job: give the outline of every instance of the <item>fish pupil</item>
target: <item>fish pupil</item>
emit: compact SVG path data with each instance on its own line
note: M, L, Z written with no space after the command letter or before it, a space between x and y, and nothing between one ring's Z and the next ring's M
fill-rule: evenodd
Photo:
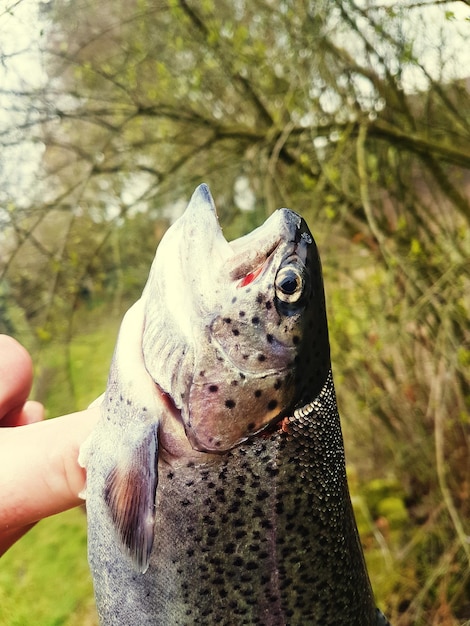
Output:
M284 279L278 287L287 295L293 295L298 287L298 280L295 274L292 271L292 274Z

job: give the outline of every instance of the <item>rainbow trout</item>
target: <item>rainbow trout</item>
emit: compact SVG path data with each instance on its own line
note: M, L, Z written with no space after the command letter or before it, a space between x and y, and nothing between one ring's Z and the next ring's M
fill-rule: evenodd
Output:
M316 245L304 220L291 210L280 209L252 233L230 243L223 237L208 186L200 185L183 215L171 226L160 243L141 299L127 312L122 323L101 408L101 420L80 451L80 461L87 470L88 551L99 617L104 626L262 625L375 626L388 623L376 609L351 506L346 478L343 443L332 376L321 267Z

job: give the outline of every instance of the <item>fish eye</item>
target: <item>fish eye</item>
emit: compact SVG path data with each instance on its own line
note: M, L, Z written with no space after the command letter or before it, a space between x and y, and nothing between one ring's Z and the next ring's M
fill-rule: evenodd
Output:
M304 278L301 269L295 264L291 264L280 268L276 276L275 283L276 295L279 300L286 303L294 303L298 301L302 295L304 290Z

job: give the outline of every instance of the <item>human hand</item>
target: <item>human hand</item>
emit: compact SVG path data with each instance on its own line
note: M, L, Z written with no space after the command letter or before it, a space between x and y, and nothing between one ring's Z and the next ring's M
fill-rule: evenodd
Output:
M43 422L44 412L41 403L26 401L32 385L32 365L30 356L20 344L7 335L0 335L0 428L0 541L0 556L40 519L84 503L77 495L84 488L85 472L78 464L78 452L81 444L91 431L99 415L99 409L94 408Z

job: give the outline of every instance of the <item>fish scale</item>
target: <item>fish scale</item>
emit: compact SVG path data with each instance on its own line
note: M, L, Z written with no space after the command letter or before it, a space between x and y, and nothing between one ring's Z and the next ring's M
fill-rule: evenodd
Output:
M385 626L389 623L376 608L355 523L346 477L343 441L331 369L321 266L316 247L304 221L292 211L280 209L258 230L229 245L222 236L209 190L203 185L195 193L185 214L172 226L159 247L143 296L126 314L119 333L99 423L80 451L80 461L87 469L88 552L100 622L104 626L264 625L269 626Z

